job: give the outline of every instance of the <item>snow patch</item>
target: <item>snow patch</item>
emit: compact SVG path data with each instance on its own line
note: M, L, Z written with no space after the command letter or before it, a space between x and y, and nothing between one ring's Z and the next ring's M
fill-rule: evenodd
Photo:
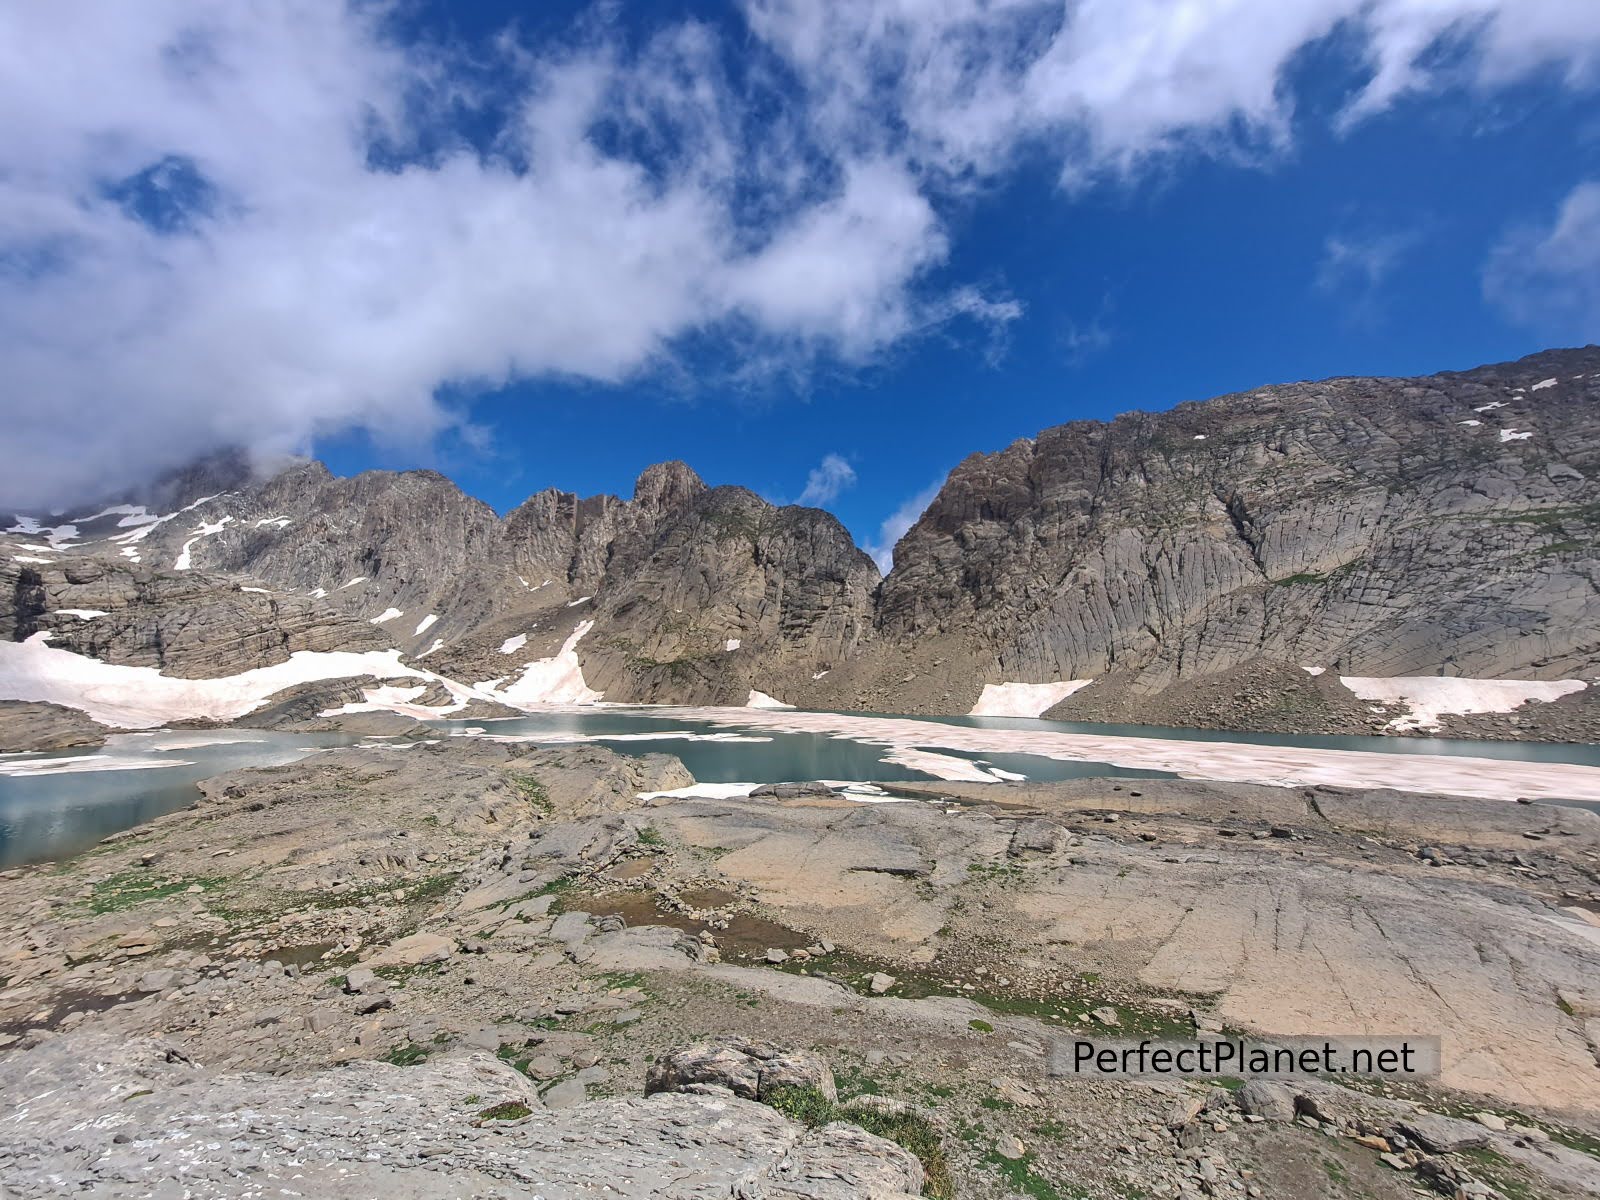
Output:
M1092 683L1093 679L1084 679L1035 684L1015 682L984 685L981 695L968 715L1022 717L1037 718L1057 703Z
M190 570L192 565L191 551L193 547L200 539L220 532L233 520L233 516L224 516L214 523L202 522L194 529L194 535L183 544L180 554L174 565L174 570ZM143 532L155 527L151 525L138 532Z
M1471 427L1478 427L1482 425L1482 421L1474 419L1468 419L1458 422L1458 424Z
M1519 431L1512 429L1502 429L1499 433L1499 440L1503 443L1520 440L1526 440L1532 437L1532 431Z
M280 531L292 522L292 518L285 516L270 518L263 518L255 522L255 527L260 528L268 526L274 527Z
M107 611L103 610L79 609L70 609L64 608L53 611L63 615L75 616L82 620L90 620L108 615Z
M1306 666L1302 668L1310 675L1318 676L1326 672L1326 667L1320 666Z
M113 535L109 540L125 545L130 545L144 539L159 526L168 522L183 514L218 498L221 493L201 498L173 513L142 520L139 527L125 534ZM130 521L121 521L119 525L134 523Z
M76 524L87 524L111 515L122 515L117 527L126 527L149 523L158 519L143 506L122 504L108 507L89 515L71 519Z
M399 663L397 650L361 652L297 652L286 662L216 679L185 679L166 676L154 668L115 665L47 645L49 633L40 631L21 643L0 643L0 698L55 703L80 710L102 723L127 728L149 728L194 717L228 722L253 710L273 694L302 683L349 676L433 678Z
M13 560L18 562L42 564L48 564L53 562L54 560L48 558L28 555L14 555Z
M438 618L437 614L428 614L419 622L414 631L414 636L420 636L437 622Z
M1178 773L1184 778L1288 787L1334 786L1358 788L1389 788L1413 792L1467 796L1510 802L1514 797L1600 800L1600 768L1582 765L1509 760L1450 755L1384 753L1245 743L1067 733L1052 728L1002 729L950 725L937 721L816 712L692 707L677 708L673 714L727 728L820 735L893 748L935 748L970 753L1002 752L1036 755L1068 762L1086 762Z
M50 544L49 549L58 549L71 542L79 536L78 525L69 523L56 526L44 526L35 518L18 515L17 517L18 524L8 528L5 532L42 537Z
M777 709L787 709L795 707L762 692L752 689L749 693L745 707L752 708Z
M416 656L419 658L425 658L444 646L445 642L443 638L436 638L428 648Z
M242 586L239 588L242 592L258 594L264 594L268 595L272 594L270 589L252 586Z
M585 682L575 647L593 627L594 621L581 621L555 656L526 664L516 678L504 688L496 689L488 683L480 683L476 686L499 700L514 706L567 704L588 705L603 700L603 694L590 689Z
M583 604L591 600L593 596L584 596L567 603L565 607L575 607ZM545 586L541 584L540 586Z
M1506 403L1501 401L1495 401L1482 406L1475 407L1473 411L1478 412L1485 412L1506 407Z
M1530 391L1535 392L1556 386L1559 381L1553 377L1541 381L1532 385Z
M94 754L57 758L34 758L0 763L0 777L26 777L108 771L112 770L123 771L156 769L194 765L192 761L170 758L153 758L127 757L110 754Z
M1193 436L1193 440L1207 440L1207 435L1202 434L1198 434Z
M499 652L503 654L511 654L522 648L527 643L528 635L524 633L506 639L499 648Z
M359 576L353 578L340 586L339 590L343 590L363 582L368 578L365 576Z
M741 639L735 638L725 640L724 647L725 652L730 652L738 650L742 644Z
M684 798L691 797L711 799L747 798L760 784L752 782L736 782L734 783L697 783L674 789L636 794L639 800L651 800L667 798Z
M390 607L378 616L371 619L369 623L376 624L382 624L399 617L403 616L403 611L396 608Z
M998 777L968 759L915 748L900 748L884 756L884 762L900 765L948 781L995 783Z
M829 674L831 669L824 669L813 674L812 677L813 681L819 680Z
M1437 728L1442 715L1510 712L1531 700L1549 702L1585 689L1588 685L1579 680L1539 681L1426 676L1422 677L1341 677L1341 681L1358 699L1387 703L1404 703L1412 709L1409 714L1390 721L1389 726L1396 730Z

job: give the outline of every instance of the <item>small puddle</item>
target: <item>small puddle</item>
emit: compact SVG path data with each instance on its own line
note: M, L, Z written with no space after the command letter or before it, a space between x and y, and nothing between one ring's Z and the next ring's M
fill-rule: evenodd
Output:
M655 860L647 857L628 860L612 868L606 872L607 878L619 881L627 881L639 878L649 873L655 867Z
M134 991L114 994L109 994L77 990L68 990L57 995L48 1014L38 1018L0 1024L0 1033L19 1036L32 1029L56 1030L66 1018L76 1013L87 1014L99 1013L142 998L150 993Z
M681 891L678 896L683 902L697 909L718 909L734 903L738 898L734 893L715 888L698 888Z
M804 947L815 940L811 936L748 913L734 913L726 929L709 929L704 921L692 919L681 913L664 911L657 907L654 892L623 891L593 896L572 896L564 901L563 908L587 911L594 917L620 916L629 927L648 925L665 926L696 935L710 931L725 959L739 957L754 958L762 956L770 948L791 950ZM724 905L734 899L731 894L715 889L697 889L683 894L685 901L702 908L715 906L693 898L697 896L717 896Z
M329 953L336 949L336 943L325 942L312 944L285 946L260 952L256 957L258 962L276 961L286 967L293 966L304 968L320 963Z

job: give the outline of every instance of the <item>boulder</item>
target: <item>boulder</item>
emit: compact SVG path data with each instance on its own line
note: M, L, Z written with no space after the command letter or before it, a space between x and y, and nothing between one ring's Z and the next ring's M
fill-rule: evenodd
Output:
M750 792L751 798L795 799L818 798L834 798L837 794L833 788L822 782L765 783Z
M1248 1115L1258 1116L1270 1121L1290 1122L1295 1119L1297 1110L1295 1091L1289 1086L1282 1083L1260 1079L1251 1079L1236 1094L1236 1100L1241 1110Z
M1457 1153L1464 1150L1480 1148L1490 1144L1489 1131L1476 1122L1429 1114L1417 1114L1398 1122L1397 1127L1404 1136L1431 1154Z
M786 1050L769 1043L738 1039L700 1043L663 1055L647 1070L645 1094L686 1091L698 1085L714 1085L744 1099L765 1100L781 1087L814 1088L830 1100L837 1100L837 1090L830 1066L818 1055L805 1051Z
M455 954L455 944L453 939L435 933L417 933L391 943L359 965L371 969L382 967L410 967L445 961Z

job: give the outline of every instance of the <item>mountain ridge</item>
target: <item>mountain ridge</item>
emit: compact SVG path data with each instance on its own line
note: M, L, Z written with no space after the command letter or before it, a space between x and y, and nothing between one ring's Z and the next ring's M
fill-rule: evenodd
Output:
M962 461L896 547L893 569L884 577L830 512L772 504L738 485L710 486L681 461L646 467L629 499L542 489L502 516L431 469L336 477L321 463L302 461L259 481L242 455L223 453L153 488L177 512L126 516L133 530L50 531L45 554L11 554L12 594L44 608L100 609L108 602L67 564L114 554L128 580L169 577L288 595L339 622L355 646L370 647L373 633L448 677L504 684L528 664L573 655L586 689L620 702L739 704L760 693L805 707L937 713L969 712L986 684L1080 682L1049 709L1053 716L1164 716L1157 698L1170 692L1197 714L1217 709L1207 681L1303 696L1310 709L1283 721L1352 721L1362 707L1286 685L1280 669L1326 671L1330 677L1442 675L1558 679L1600 668L1600 484L1600 348L1547 351L1515 362L1407 379L1352 377L1269 386L1103 421L1071 421ZM55 645L117 657L119 640L144 643L129 661L149 661L165 627L147 622L110 637L96 621L53 623ZM320 647L341 637L300 616L303 636L256 639L264 645ZM0 614L0 633L17 639L44 626ZM42 521L20 518L12 524L38 552ZM250 599L238 618L283 622Z

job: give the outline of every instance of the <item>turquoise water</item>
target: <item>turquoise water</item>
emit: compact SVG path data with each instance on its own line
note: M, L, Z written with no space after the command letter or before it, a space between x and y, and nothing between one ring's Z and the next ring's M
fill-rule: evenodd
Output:
M528 737L536 745L543 736L552 745L571 735L597 740L618 752L630 754L667 753L678 757L699 782L785 782L821 779L866 782L927 781L934 776L883 759L891 752L884 747L811 733L789 733L754 727L731 730L725 725L686 719L669 711L615 710L593 713L551 713L489 721L439 721L430 723L448 733L479 729L492 736ZM1167 773L1089 762L1065 762L1029 754L989 753L976 754L940 749L936 753L990 765L1037 781L1106 776L1129 777L1172 777ZM755 741L694 740L709 737L726 737L731 733ZM650 734L650 740L626 740L639 734Z
M101 749L0 756L0 771L13 770L20 764L73 764L78 759L107 760L130 764L122 769L31 774L0 774L0 867L57 859L81 852L103 837L188 806L198 799L197 782L243 767L282 765L329 747L350 744L361 739L341 734L295 734L253 730L184 731L116 735Z
M361 741L354 736L249 730L217 730L118 735L100 750L0 756L0 867L72 856L108 835L194 803L198 781L242 767L280 765L327 748ZM887 748L845 738L698 722L670 709L605 709L586 712L554 712L496 721L443 721L431 723L444 735L479 729L491 735L526 737L533 744L556 744L575 739L593 740L627 754L666 753L679 757L698 781L709 782L777 782L822 779L867 782L927 781L933 776L886 760ZM1407 754L1441 755L1600 766L1600 747L1396 737L1271 735L1124 725L1101 725L996 717L913 718L965 727ZM1041 781L1084 777L1159 778L1167 773L1005 752L973 753L935 748L936 752ZM69 763L76 758L116 763L112 770L14 774L19 764Z

